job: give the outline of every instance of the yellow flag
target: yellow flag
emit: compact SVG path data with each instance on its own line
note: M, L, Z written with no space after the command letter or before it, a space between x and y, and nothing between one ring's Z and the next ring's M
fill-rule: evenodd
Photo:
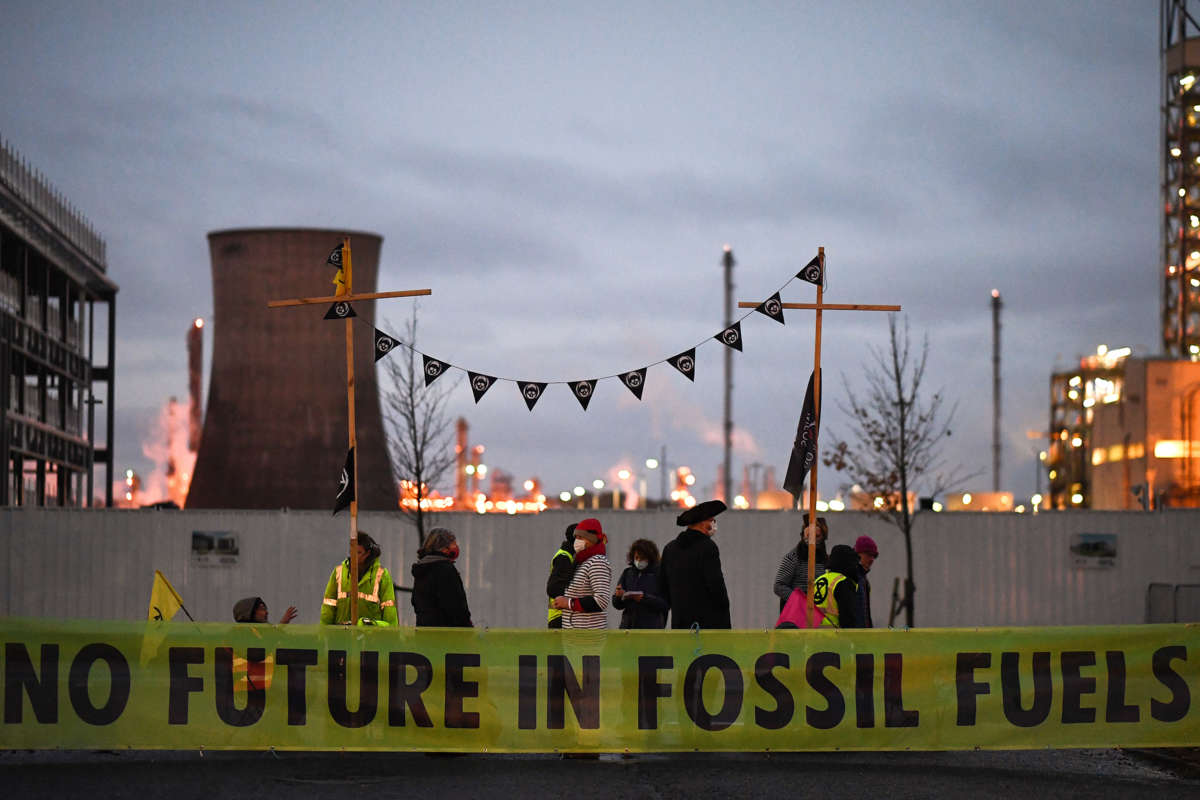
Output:
M180 596L160 571L155 570L155 574L149 606L148 615L148 620L170 621L183 605Z

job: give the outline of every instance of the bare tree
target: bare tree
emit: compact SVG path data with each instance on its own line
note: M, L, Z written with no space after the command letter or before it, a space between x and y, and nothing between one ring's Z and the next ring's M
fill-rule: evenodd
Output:
M932 497L950 489L971 477L956 466L948 468L942 457L942 446L951 434L951 425L957 405L945 409L943 393L937 391L927 398L921 394L929 350L927 334L918 353L911 349L907 317L900 332L895 313L889 316L889 349L870 348L873 363L865 367L866 392L855 392L842 375L848 401L838 406L849 417L851 434L847 439L831 432L829 447L823 448L822 463L846 474L850 485L857 484L873 501L869 511L896 526L904 534L907 570L902 604L906 611L906 626L914 626L912 532L914 521L923 509L910 507L909 491Z
M453 385L444 375L440 381L426 386L424 366L416 349L417 329L417 308L414 303L412 315L405 327L406 347L385 360L392 387L385 395L385 416L394 474L400 481L409 483L417 501L414 508L402 504L402 512L416 525L419 541L424 541L427 511L422 505L432 488L444 479L456 462L452 440L453 430L446 411L447 401ZM408 493L401 491L402 498Z

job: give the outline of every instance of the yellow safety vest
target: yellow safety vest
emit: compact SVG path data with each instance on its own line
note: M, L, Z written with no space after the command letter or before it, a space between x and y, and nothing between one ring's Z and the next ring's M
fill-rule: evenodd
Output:
M376 561L369 565L359 580L358 593L360 617L356 625L398 625L398 616L395 606L394 589L389 572ZM350 622L348 593L350 578L349 561L344 561L335 568L326 588L321 617L321 624L345 624Z
M824 616L820 626L840 627L838 606L834 598L834 592L837 586L844 580L850 579L843 574L835 572L827 572L816 579L813 585L813 601L816 608L820 609ZM852 585L857 586L855 582L851 580Z
M562 616L562 609L554 608L554 598L548 598L549 609L548 614L548 623ZM553 569L553 562L561 555L567 555L573 563L575 554L560 547L556 552L552 558L552 571Z

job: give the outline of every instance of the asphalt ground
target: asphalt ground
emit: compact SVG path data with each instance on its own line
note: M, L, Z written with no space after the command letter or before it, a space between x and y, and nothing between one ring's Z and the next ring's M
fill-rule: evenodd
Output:
M1092 750L900 752L639 754L630 758L608 753L592 759L567 759L550 755L484 755L432 756L416 753L124 751L0 751L0 796L12 798L169 798L175 800L224 797L319 798L484 798L491 800L510 797L617 798L800 797L817 796L901 799L963 797L974 800L1043 798L1157 799L1200 798L1200 765L1184 751Z

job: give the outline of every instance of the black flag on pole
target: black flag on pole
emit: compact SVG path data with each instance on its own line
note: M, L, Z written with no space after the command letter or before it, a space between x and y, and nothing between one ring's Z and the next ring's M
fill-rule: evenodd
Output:
M401 343L392 337L376 328L374 331L374 342L375 354L374 359L376 362L390 353L393 347Z
M818 254L799 272L797 273L796 277L815 285L821 285L823 281L823 269L821 264L820 255Z
M814 407L813 399L814 377L811 373L803 404L796 435L782 487L797 499L801 496L805 479L815 462L817 454L817 442L819 426L819 410Z
M695 347L665 360L678 370L690 380L694 382L695 364Z
M333 513L334 516L341 510L350 506L355 496L354 453L354 448L349 448L345 464L341 472Z

